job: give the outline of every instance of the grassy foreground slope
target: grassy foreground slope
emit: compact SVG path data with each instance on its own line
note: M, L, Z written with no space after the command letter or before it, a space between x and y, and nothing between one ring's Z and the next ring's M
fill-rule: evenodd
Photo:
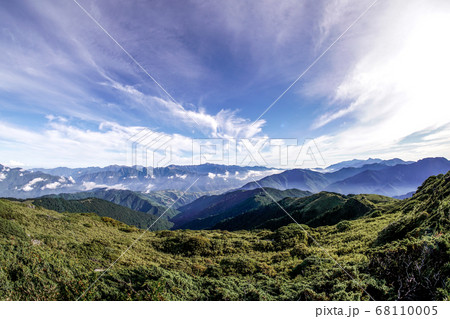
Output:
M397 206L378 211L353 221L342 221L335 225L312 228L305 226L307 233L294 223L272 231L262 230L229 232L225 231L190 231L186 230L145 232L109 218L90 214L59 213L23 203L0 200L0 300L73 300L79 298L96 279L101 278L83 295L82 300L369 300L368 292L375 300L422 300L427 299L448 300L450 267L449 260L450 243L448 230L449 222L450 173L428 179L413 198L398 202ZM112 269L101 277L102 271L118 258L124 250L135 242L134 246L116 263ZM344 268L344 272L333 259Z

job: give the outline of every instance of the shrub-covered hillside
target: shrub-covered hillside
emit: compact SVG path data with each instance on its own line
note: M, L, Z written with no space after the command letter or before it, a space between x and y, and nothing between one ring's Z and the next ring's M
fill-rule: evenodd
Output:
M292 219L283 210L285 210L299 223L314 227L326 225L333 225L342 220L350 220L358 218L370 213L377 209L384 209L398 202L398 200L383 196L370 194L360 195L343 195L335 193L321 192L313 195L301 198L285 198L277 203L272 202L268 205L222 221L216 224L212 229L232 230L253 229L276 229L282 226L292 223Z
M194 200L198 194L187 193L184 197L177 200L181 192L173 192L169 191L165 192L156 192L148 194L127 190L111 189L103 188L89 191L74 193L63 193L56 195L48 195L41 198L59 198L67 200L80 200L90 198L99 198L123 206L127 207L133 210L159 216L163 214L167 217L172 217L179 213L174 207L184 201ZM173 205L168 211L167 208L172 205Z
M145 229L151 226L153 230L157 230L170 229L173 224L163 217L158 220L158 217L152 214L133 210L127 207L115 204L108 201L96 198L89 198L77 200L67 200L60 198L44 197L32 200L32 204L45 208L59 212L80 213L95 213L102 217L109 217L130 225Z
M237 190L219 195L204 196L196 200L189 204L178 209L182 212L170 220L175 223L174 229L191 229L196 230L213 228L219 222L266 206L272 204L274 200L278 201L287 197L294 198L306 197L313 194L309 192L296 189L281 190L269 188L250 190Z
M389 300L448 299L450 266L449 261L450 238L448 233L450 172L427 180L413 198L388 205L352 221L341 221L335 225L313 228L292 224L272 230L259 230L230 232L217 230L203 231L186 230L145 232L107 217L83 213L60 213L24 203L0 200L0 282L0 300L74 300L79 298L83 300L371 300ZM133 245L107 273L102 273L131 245Z

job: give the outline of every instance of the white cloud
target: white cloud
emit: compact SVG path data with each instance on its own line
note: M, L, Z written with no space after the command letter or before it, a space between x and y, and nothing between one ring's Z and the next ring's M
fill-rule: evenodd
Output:
M96 130L85 129L73 126L69 123L51 122L40 131L15 126L0 121L0 146L2 146L2 156L15 158L23 161L27 161L29 166L40 167L44 162L46 167L56 167L64 165L70 167L85 167L94 165L103 166L114 164L125 165L135 165L130 160L131 144L130 138L143 130L153 132L157 135L161 133L137 126L123 126L116 123L108 122L101 123ZM192 152L192 139L178 134L166 135L170 138L172 153L172 163L192 164L192 156L185 156L186 152ZM139 157L138 164L145 164L144 160ZM142 144L149 143L149 140L143 140ZM73 184L73 178L69 178Z
M146 190L145 193L150 193L152 188L154 188L154 185L150 183L146 186Z
M227 179L230 175L231 174L227 171L223 174L217 174L209 172L208 174L208 178L212 179L219 178L226 180L227 180Z
M41 190L50 189L55 189L62 185L61 184L60 182L55 182L47 184L42 187L41 186Z
M333 121L351 113L355 109L356 103L351 103L348 107L335 111L328 112L322 115L312 123L312 128L315 129L319 128Z
M209 172L208 174L208 178L213 179L216 177L216 174Z
M107 185L101 184L97 184L94 182L84 182L83 181L82 186L85 191L88 191L97 188L105 188L109 186Z
M202 108L195 110L189 110L179 103L166 99L144 94L133 86L128 85L124 85L108 77L108 82L103 84L113 87L118 90L143 107L148 110L147 116L152 117L164 122L169 125L178 127L181 122L187 127L192 127L204 133L207 137L218 138L248 138L253 137L261 133L266 120L261 119L254 123L248 119L242 118L237 115L237 111L223 109L215 115L208 114L206 110Z
M0 182L6 179L7 176L3 173L0 173Z
M25 164L21 162L13 160L10 160L8 163L9 166L14 167L20 167L25 166Z
M85 191L93 190L91 189L101 188L114 189L123 190L127 188L122 184L109 185L103 184L98 184L94 182L84 182L83 181L82 186Z
M129 60L108 38L91 23L79 23L87 21L82 11L77 11L71 15L71 19L62 19L70 12L65 5L44 4L38 5L29 3L21 5L24 15L30 14L34 17L22 24L19 31L5 26L15 25L15 17L0 12L0 19L5 25L3 32L10 34L0 41L0 46L5 53L0 65L2 76L0 80L0 88L27 100L40 106L35 112L47 114L46 118L51 122L68 122L68 116L98 122L115 119L151 120L159 125L162 121L173 129L191 130L193 126L209 137L247 137L259 134L264 123L262 120L250 126L251 121L237 116L235 111L223 110L214 115L201 108L188 109L181 104L169 101L165 95L161 99L151 79L145 78L146 84L142 85L142 74ZM201 64L196 52L192 52L179 41L173 41L175 37L145 32L126 34L127 28L117 30L125 39L131 36L146 37L135 42L140 44L149 37L156 37L166 45L159 48L158 55L154 54L152 61L163 58L167 60L158 65L166 74L168 65L177 72L177 77L194 78L210 74ZM103 21L111 18L104 7L100 8L93 4L88 7L98 15L105 14ZM165 25L169 20L156 16L152 23ZM113 94L117 97L117 92L122 93L122 97L109 101L103 96ZM128 26L135 21L129 15L120 20ZM117 14L112 14L114 18L107 29L117 26ZM121 12L131 14L133 7L124 6ZM127 81L118 81L119 75L127 74ZM141 47L129 48L133 53L140 52ZM19 104L10 106L16 109L28 107ZM147 54L138 59L144 64ZM58 27L48 29L47 23ZM97 90L103 90L105 94L98 94ZM174 32L161 27L164 32ZM148 47L153 48L153 44L146 43ZM133 47L133 41L126 44ZM58 115L47 113L57 111ZM136 21L140 31L142 26ZM44 40L43 34L47 34Z
M22 187L22 190L28 192L33 190L33 186L37 183L45 181L47 179L41 178L35 178Z
M45 116L49 121L53 121L68 122L68 119L65 118L61 116L55 116L51 114Z
M250 170L242 176L236 176L239 174L236 174L235 178L239 180L245 181L251 179L259 179L269 175L278 174L282 173L284 170L274 169L272 170L258 171L254 170Z
M336 87L331 82L328 89L331 99L330 108L317 117L311 128L315 129L324 127L336 120L340 119L340 126L316 139L320 149L328 162L357 156L402 157L406 159L415 159L427 156L450 156L448 145L450 139L448 134L450 118L448 79L450 72L450 43L445 41L450 25L450 7L441 1L410 1L406 7L400 2L380 2L373 13L366 16L363 24L347 38L343 40L346 46L353 50L356 58L349 60L345 53L336 48L332 61L344 61L345 68L337 73L346 70L346 74ZM432 134L440 139L428 138L408 144L402 143L404 138L418 132L428 130L432 131L440 128L441 132ZM337 19L344 25L350 22Z
M30 116L47 114L48 124L39 129L19 127L0 121L0 143L3 158L13 158L31 165L70 166L107 165L113 163L126 164L127 138L143 128L135 124L153 120L160 130L181 130L181 134L173 134L173 163L191 164L192 159L185 153L192 150L192 141L185 136L195 128L212 138L260 137L265 123L262 119L254 125L236 111L226 109L212 112L183 101L176 103L157 92L153 83L99 30L88 19L81 11L73 11L72 4L57 4L26 2L20 8L24 17L16 31L16 17L7 11L0 11L1 31L0 46L4 53L0 65L0 89L24 102L12 104L7 97L0 101L7 109L31 112ZM448 100L449 48L446 40L449 27L449 1L426 1L411 0L407 6L398 1L380 1L326 55L305 78L304 93L308 91L325 96L332 103L321 111L311 126L319 137L315 140L329 163L338 157L354 157L360 154L394 156L449 155L448 146L449 137L446 131L436 132L412 146L398 144L404 137L423 130L444 127L449 116ZM108 6L92 3L87 7L152 74L156 74L168 90L188 95L191 85L199 91L192 94L200 101L213 90L229 97L228 73L201 62L210 60L211 52L193 49L180 40L192 33L200 36L189 39L209 42L210 37L223 38L228 51L222 53L230 62L245 61L244 70L249 75L237 83L235 87L244 87L235 97L256 87L273 87L298 76L299 69L311 62L310 41L314 42L318 53L330 43L374 1L331 0L312 5L307 2L263 0L257 4L232 0L226 3L194 2L192 11L187 10L181 17L171 11L136 10L132 4ZM142 21L152 21L152 28L140 33ZM72 119L90 121L77 127L70 124ZM92 122L102 123L98 128L91 126ZM339 120L339 128L329 128L333 125Z

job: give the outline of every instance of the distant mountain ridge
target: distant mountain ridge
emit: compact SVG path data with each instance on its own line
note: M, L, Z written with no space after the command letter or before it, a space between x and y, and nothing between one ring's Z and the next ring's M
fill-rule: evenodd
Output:
M135 166L131 167L125 166L109 166L102 169L90 168L84 173L82 169L78 169L79 175L75 177L76 182L81 186L81 190L86 190L105 187L145 192L151 192L165 190L179 190L183 191L190 187L190 192L222 192L239 187L244 183L251 180L251 177L263 177L279 171L268 168L256 166L246 167L208 164L185 166L179 165L170 165L166 167L162 167L154 168L150 170L144 167Z
M394 166L400 164L409 164L414 162L412 161L404 161L398 158L394 158L389 160L384 160L377 158L370 158L366 160L361 160L355 159L347 161L340 162L329 166L325 169L326 171L331 172L344 168L346 168L350 167L357 168L361 167L365 165L375 164L379 164L387 166Z
M29 194L38 194L55 192L60 189L65 189L69 191L75 186L75 182L72 178L68 178L61 176L56 176L40 172L29 171L21 168L10 168L0 164L0 196L7 197L25 198Z
M193 165L172 165L151 170L137 166L132 167L113 165L102 168L98 167L79 168L75 169L61 167L53 169L29 170L10 168L0 165L0 196L19 198L34 198L50 194L83 192L98 189L130 190L146 194L153 194L167 190L169 197L177 198L173 192L181 192L190 187L189 193L217 194L241 188L248 190L263 187L275 188L282 190L294 188L312 192L328 191L346 194L353 193L376 193L388 196L399 196L412 192L429 176L447 172L450 168L449 160L442 158L426 158L416 162L407 162L395 158L390 160L371 159L365 160L355 160L334 164L323 170L301 169L281 170L255 166L243 167L211 164ZM177 205L181 206L188 203L182 197ZM158 197L161 205L163 196L159 193ZM162 204L167 207L167 201Z
M402 195L415 190L430 176L446 173L450 170L450 161L444 158L426 158L410 164L401 164L389 167L379 170L368 170L338 182L333 183L325 189L341 193L369 193L396 196Z
M385 195L388 196L399 196L416 190L419 185L430 176L439 174L446 173L450 170L450 161L441 157L435 158L426 158L416 162L391 166L380 163L371 164L367 164L360 167L344 168L334 172L321 173L303 169L288 170L281 173L265 177L255 182L251 182L243 186L242 189L253 189L261 187L266 187L282 189L295 188L316 192L323 190L345 194L359 194L364 193Z
M147 193L151 193L159 191L183 191L190 187L191 192L209 193L213 192L218 193L237 188L254 178L260 178L283 170L254 166L245 167L209 164L187 166L172 165L151 170L143 167L135 166L131 167L114 165L102 168L98 167L78 168L74 169L62 167L51 169L40 169L26 170L18 168L10 168L0 165L0 196L6 197L25 198L39 197L50 194L82 192L102 188L137 191Z

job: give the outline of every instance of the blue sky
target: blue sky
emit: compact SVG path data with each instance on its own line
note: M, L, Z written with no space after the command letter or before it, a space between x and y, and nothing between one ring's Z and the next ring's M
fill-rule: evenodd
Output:
M307 138L313 138L327 164L352 158L380 157L385 159L395 157L412 160L430 156L450 157L449 56L450 4L446 0L408 1L407 8L402 1L379 0L259 121L251 125L271 103L334 41L375 1L342 0L322 1L78 1L170 95L174 101L149 78L87 15L74 1L20 0L0 3L0 162L6 165L34 167L126 164L127 138L145 128L172 136L176 142L174 162L189 164L190 138L296 138L300 143Z

